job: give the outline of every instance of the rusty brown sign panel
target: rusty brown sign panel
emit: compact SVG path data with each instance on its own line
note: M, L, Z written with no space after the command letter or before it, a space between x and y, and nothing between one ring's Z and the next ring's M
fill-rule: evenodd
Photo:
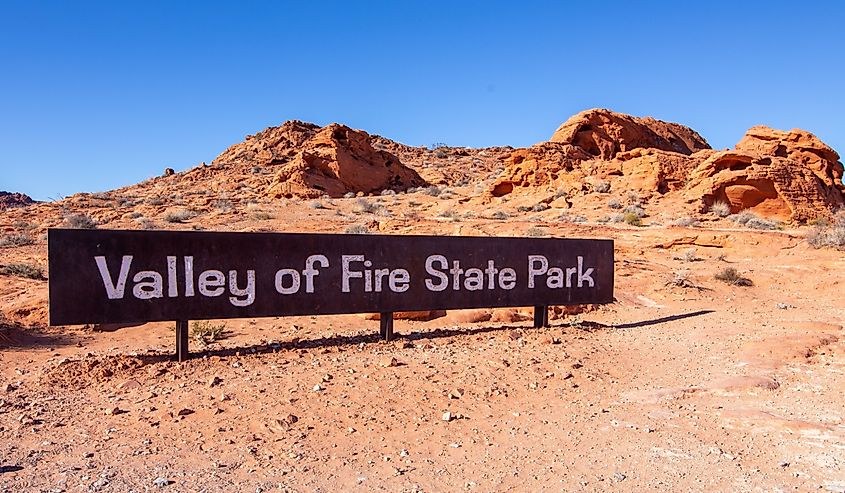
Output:
M271 316L387 312L438 309L607 303L613 301L614 257L613 240L321 234L146 231L51 229L48 234L50 323L54 325L266 317Z

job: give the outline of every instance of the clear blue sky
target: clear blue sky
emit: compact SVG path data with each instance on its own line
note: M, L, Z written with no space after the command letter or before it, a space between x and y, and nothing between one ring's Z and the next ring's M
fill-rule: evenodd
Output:
M511 145L526 146L545 139L570 115L593 106L684 123L699 131L716 148L733 146L748 127L757 124L811 130L840 152L845 154L845 8L842 2L529 2L339 2L327 1L271 2L235 1L51 2L18 0L0 2L0 190L20 191L41 199L111 189L159 174L166 166L182 170L208 160L249 134L293 118L325 124L335 120L415 146L438 142L467 146Z

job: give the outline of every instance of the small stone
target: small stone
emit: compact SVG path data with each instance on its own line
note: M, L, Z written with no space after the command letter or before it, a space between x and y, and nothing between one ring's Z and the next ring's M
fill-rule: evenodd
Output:
M564 381L565 380L573 378L575 376L570 372L567 373L567 374L563 376Z
M784 468L788 467L790 464L790 463L786 461L783 461L779 463L779 467Z
M356 430L354 427L348 427L347 430L349 433L353 433L357 431Z
M453 389L449 394L449 398L452 399L460 399L463 395L465 390L461 389Z
M12 383L7 383L4 388L5 392L12 392L16 390L17 390L18 387Z
M403 457L408 457L409 455L409 453L407 449L402 449L399 453L400 456Z
M157 477L154 481L153 479L153 484L157 487L162 488L171 484L171 481L165 478L161 477Z
M116 406L106 409L104 412L105 415L109 415L111 416L121 414L127 412L125 411L120 409Z
M195 411L189 408L184 408L180 410L177 413L178 416L187 416L193 414L194 414Z
M95 454L93 453L95 452L88 452L83 455L83 458L90 459L88 458L93 458Z
M448 422L451 421L454 417L451 412L447 411L448 412L443 413L441 420Z
M208 385L209 387L213 387L219 385L222 381L221 377L215 376L209 380Z
M452 448L456 448L456 449L461 447L461 444L457 443L452 443L448 445Z
M626 479L626 475L622 473L618 472L617 472L613 474L615 480L620 482Z
M122 390L133 390L137 389L141 387L141 384L136 380L132 379L124 382L119 385L118 388Z
M399 361L394 357L390 356L383 359L380 364L383 367L396 367L400 365Z
M328 382L333 379L333 376L331 374L327 374L322 377L322 381L324 382Z
M219 400L222 402L230 400L230 398L227 394L223 393L221 395L220 393Z
M320 385L318 384L313 387L313 391L318 392L322 391L325 389Z

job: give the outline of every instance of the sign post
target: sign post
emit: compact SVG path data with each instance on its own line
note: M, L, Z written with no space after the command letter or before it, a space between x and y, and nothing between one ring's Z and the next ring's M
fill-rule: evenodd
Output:
M48 233L49 263L49 308L51 325L176 321L177 357L181 362L188 357L188 320L361 313L380 313L380 335L383 340L393 340L393 313L411 311L534 306L534 327L548 327L548 306L609 303L613 301L614 253L612 240L582 239L409 236L280 233L241 233L174 231L77 230L51 229Z

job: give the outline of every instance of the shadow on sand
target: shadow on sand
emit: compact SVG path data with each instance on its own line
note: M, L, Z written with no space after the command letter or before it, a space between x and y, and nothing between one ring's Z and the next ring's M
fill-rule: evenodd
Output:
M225 358L243 354L259 354L276 352L338 347L347 348L363 344L371 344L381 342L380 336L374 332L370 334L342 335L303 340L297 339L273 343L224 348L207 348L203 350L192 349L191 358L211 357L215 356ZM395 333L393 343L411 342L423 340L431 340L458 337L468 337L495 332L521 330L531 331L533 327L524 325L504 325L461 328L440 328L423 332ZM638 328L705 315L714 312L714 310L701 310L699 311L616 325L610 325L593 322L583 322L576 324L565 322L552 324L549 328L569 328L587 331ZM173 360L173 354L152 354L139 356L146 364Z

